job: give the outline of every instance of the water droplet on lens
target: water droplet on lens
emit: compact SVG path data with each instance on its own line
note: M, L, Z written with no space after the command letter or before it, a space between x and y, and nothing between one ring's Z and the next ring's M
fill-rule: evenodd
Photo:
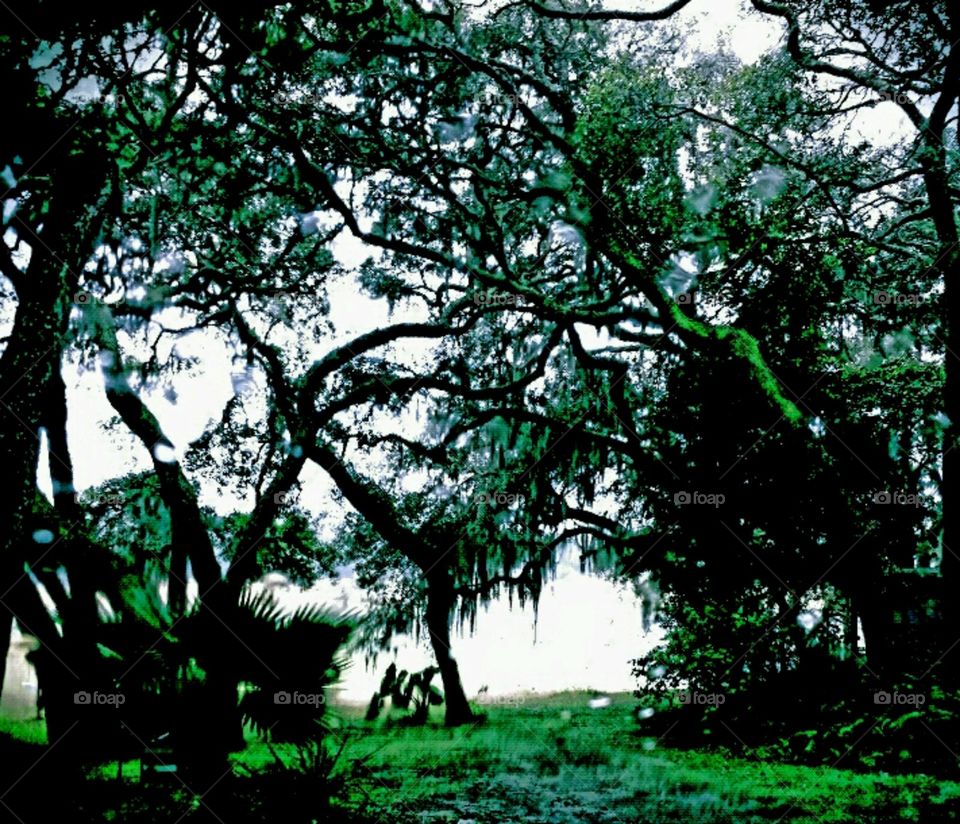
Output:
M170 444L162 443L158 443L153 450L153 455L156 460L165 463L175 463L177 459L174 448Z

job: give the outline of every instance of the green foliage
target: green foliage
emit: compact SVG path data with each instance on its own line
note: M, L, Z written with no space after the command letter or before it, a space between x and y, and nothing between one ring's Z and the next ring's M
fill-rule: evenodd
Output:
M298 506L285 506L283 510L271 523L261 539L254 548L238 546L235 538L250 519L247 514L237 513L221 518L210 515L211 531L223 557L231 561L239 554L253 552L256 560L251 566L252 577L256 578L271 572L278 572L287 576L293 584L307 589L323 575L334 575L338 550L318 538L319 520Z
M225 694L214 689L214 679L228 672L233 684L243 685L237 707L244 720L268 740L292 742L316 750L326 734L326 690L335 683L345 663L340 652L353 627L349 619L318 607L305 606L290 615L284 614L271 594L245 595L228 625L200 605L181 618L172 617L155 581L153 588L130 584L124 591L124 609L105 621L101 629L102 685L111 684L127 697L112 723L126 724L142 742L151 742L163 735L170 736L178 764L189 764L209 748L197 752L197 742L233 731L212 725L214 706ZM232 740L219 743L227 750L233 745ZM225 693L237 695L235 687Z
M436 667L428 667L418 673L409 673L405 670L397 672L396 663L391 663L386 669L378 690L372 695L365 718L366 722L376 720L383 708L385 700L390 698L391 708L405 711L409 709L409 714L400 719L400 724L413 725L422 725L428 722L430 707L443 704L443 696L441 691L430 683L439 671Z
M165 556L172 539L169 511L162 498L157 477L152 472L128 475L107 482L97 487L78 494L77 498L85 514L92 537L98 542L107 547L132 569L155 569Z
M952 778L937 779L921 774L866 773L837 766L808 767L758 760L759 751L740 754L702 752L676 749L651 734L632 734L624 728L632 705L629 696L615 694L609 707L590 709L588 692L529 697L518 707L491 707L488 719L465 734L452 735L441 727L387 727L354 722L359 728L344 749L343 760L364 759L357 777L367 776L367 782L350 790L351 809L372 809L387 816L447 814L452 818L545 820L563 810L575 819L588 820L601 809L623 821L678 822L696 820L760 822L780 817L785 821L949 821L960 789Z
M174 534L213 535L212 578L224 559L242 579L278 568L300 584L345 567L378 601L359 634L366 649L383 648L397 632L421 629L428 569L472 627L478 605L504 591L535 603L562 547L578 546L585 566L652 575L663 594L669 642L637 666L667 688L722 690L735 717L764 717L787 749L819 754L810 718L825 711L834 727L823 754L862 730L862 716L843 705L875 670L890 685L925 671L948 678L930 629L949 612L951 589L934 584L949 564L950 485L942 482L959 415L945 390L955 329L945 323L955 271L956 134L951 86L936 75L956 40L955 21L938 3L914 17L909 3L755 4L790 23L787 45L746 67L726 53L691 54L681 32L597 25L553 4L514 4L476 16L455 4L355 2L283 4L242 14L197 5L171 23L159 10L64 10L0 40L17 127L2 134L5 204L4 302L14 322L3 344L3 379L15 425L1 433L18 469L4 516L12 579L21 578L38 454L25 435L49 426L48 379L62 362L90 363L116 339L106 385L114 401L158 388L176 405L173 378L197 365L166 342L200 332L227 343L234 395L176 468L158 458L151 473L106 484L117 504L82 503L83 536L67 541L77 510L42 511L43 535L58 539L32 570L55 599L65 645L91 643L69 618L74 592L92 614L101 591L118 615L99 640L104 679L116 680L118 662L143 657L145 695L179 683L184 694L243 679L245 710L260 729L314 741L316 706L274 719L260 665L314 697L338 667L305 670L272 656L314 642L331 661L339 637L314 615L283 617L267 602L246 603L226 631L202 607L179 626L153 594L121 610L117 589L152 580L171 561ZM309 449L355 508L331 546L315 538L317 523L284 497L303 471ZM399 307L417 321L346 339L331 317L330 295L359 290L390 313ZM849 113L898 104L917 134L887 147L857 138ZM202 483L251 502L252 513L215 517L191 498ZM920 717L907 714L876 726L913 758ZM158 443L145 405L123 419L148 451ZM356 269L342 262L342 233L358 237L371 256ZM810 77L839 56L840 97ZM798 710L794 718L760 710L779 689ZM722 708L709 706L698 732L714 736ZM713 509L690 510L690 493L719 502ZM915 499L909 508L888 506L892 493ZM560 775L561 758L537 762ZM813 629L797 620L818 610Z
M242 642L254 654L241 657L234 671L246 686L239 704L242 715L260 734L273 740L306 744L319 742L325 735L326 691L337 679L346 662L340 653L352 630L352 621L318 607L304 606L291 615L284 615L272 594L262 593L254 597L248 596L241 602L240 619L232 628Z

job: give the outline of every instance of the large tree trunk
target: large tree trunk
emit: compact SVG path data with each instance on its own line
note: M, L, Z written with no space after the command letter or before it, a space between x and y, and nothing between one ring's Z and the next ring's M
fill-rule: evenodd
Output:
M66 569L69 580L69 595L64 589L59 600L52 592L63 625L63 638L77 672L90 683L97 682L102 663L98 645L100 622L96 592L105 582L96 580L100 564L92 564L89 555L89 545L82 539L71 535L63 539ZM67 435L67 408L66 385L63 379L60 357L50 376L43 418L48 440L48 462L53 491L55 510L62 522L71 525L83 523L83 513L76 499L73 465ZM62 586L54 571L44 577L44 583L49 593L51 584Z
M857 659L859 644L858 621L858 617L855 604L853 598L847 598L847 607L844 618L843 641L844 658L855 662Z
M450 630L451 614L456 600L452 582L445 568L434 568L435 558L442 555L444 548L436 554L423 544L420 536L405 526L388 495L381 489L358 474L344 460L319 442L308 443L306 455L324 469L350 503L372 525L386 542L401 548L410 560L424 570L428 584L426 622L442 681L445 695L446 723L450 727L473 722L477 718L471 709L462 685L458 666L450 651Z
M960 356L960 258L960 253L953 247L945 273L946 337L945 372L945 413L949 423L944 432L943 449L943 475L940 487L942 511L942 550L941 572L943 579L942 608L945 625L943 635L944 640L955 638L960 634L960 559L960 506L957 501L960 497ZM960 681L960 651L946 649L949 645L945 643L942 673L955 687ZM950 243L957 243L956 233Z
M188 746L189 753L215 770L226 763L227 753L244 747L243 728L237 700L237 679L232 661L220 653L231 646L240 588L234 588L223 576L212 541L198 504L196 494L178 461L158 457L155 445L162 444L172 448L156 417L143 400L130 386L122 368L122 359L114 326L105 324L101 327L100 342L104 350L112 356L105 367L108 401L131 431L151 453L162 497L170 512L172 540L169 601L172 609L182 609L185 598L185 557L198 584L200 604L206 619L200 643L204 646L198 653L208 670L206 688L209 701L203 714L205 736Z
M0 641L0 654L2 654L2 659L0 659L0 701L2 701L2 688L5 681L7 658L9 652L13 623L13 615L8 610L4 609L0 615L0 635L2 635L2 641Z
M28 576L22 575L5 596L5 601L16 615L22 629L37 638L40 647L29 656L36 669L38 681L43 696L48 742L59 742L56 748L67 754L80 746L85 736L98 734L94 729L74 730L80 719L74 697L75 692L88 687L82 680L71 654L70 648L59 634L35 586Z
M170 613L174 618L180 618L186 613L187 601L187 577L188 573L187 566L188 554L186 548L180 543L166 546L163 555L169 559L168 578L168 605Z
M868 670L883 683L891 683L896 680L900 673L899 662L892 660L893 638L894 627L890 608L886 602L887 594L878 590L855 593L853 597L856 612L859 616L863 632Z
M25 273L5 268L5 275L14 282L19 302L7 345L0 359L0 452L3 456L6 494L0 497L0 594L9 593L24 574L24 560L31 540L39 454L39 429L43 425L54 380L60 380L61 356L71 308L70 295L76 286L76 271L81 271L92 245L95 230L86 209L96 204L112 160L105 151L71 153L76 147L66 140L47 160L53 170L50 190L57 194L43 225L39 244L31 243L32 253ZM0 649L5 657L9 644L9 633L0 642Z
M24 564L32 530L33 504L37 493L36 478L39 453L39 415L43 398L42 388L47 379L48 358L36 361L37 356L58 345L59 325L39 312L36 305L25 306L21 302L7 348L0 359L0 436L0 452L3 456L6 485L5 495L0 496L0 593L6 609L15 611L8 596L13 586L24 574ZM5 660L9 647L9 631L0 640L0 650Z
M950 187L945 139L946 125L960 81L956 52L948 58L941 94L923 130L923 147L918 153L932 219L941 245L934 266L942 267L944 288L942 321L945 367L944 411L948 421L943 437L942 482L940 486L942 513L942 611L945 624L943 639L954 639L960 632L960 607L957 589L960 577L960 511L956 502L960 496L960 347L960 253L954 199ZM960 678L960 655L945 642L941 672L955 686ZM960 19L952 11L951 24L960 24Z
M443 684L445 704L445 726L455 726L475 722L477 718L470 706L463 688L458 666L451 652L450 624L455 600L452 583L445 570L428 577L428 586L426 616L427 626Z

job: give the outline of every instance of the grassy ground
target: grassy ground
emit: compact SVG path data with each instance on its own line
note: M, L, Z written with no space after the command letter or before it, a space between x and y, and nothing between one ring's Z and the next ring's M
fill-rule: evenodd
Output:
M609 706L590 709L585 692L544 696L484 707L487 717L482 723L448 731L437 723L424 728L405 728L383 722L364 724L357 708L339 708L338 740L346 741L337 770L353 775L347 807L373 820L462 824L513 822L722 822L918 822L959 820L960 814L960 783L936 781L930 777L856 773L847 770L784 765L671 749L636 734L632 713L636 703L630 695L613 696ZM248 765L271 756L255 745L242 756Z
M0 717L0 735L5 735L26 743L39 745L47 743L45 725L43 721L31 720L13 720Z
M334 773L345 779L346 797L330 821L395 822L447 822L453 824L603 822L921 822L954 821L960 819L960 784L917 775L909 776L784 765L672 749L654 740L637 736L632 714L636 702L628 695L613 696L608 707L589 708L587 693L569 693L485 706L486 721L452 730L440 726L440 714L428 727L408 728L385 721L363 723L362 708L334 707L338 725L334 738L344 747ZM253 743L235 759L254 772L275 762L269 747ZM0 732L37 742L41 727L32 721L0 725ZM254 777L239 784L257 796L269 788ZM125 793L139 794L131 762ZM292 762L294 752L279 745L274 751ZM156 813L163 803L151 800ZM115 776L116 764L106 772Z

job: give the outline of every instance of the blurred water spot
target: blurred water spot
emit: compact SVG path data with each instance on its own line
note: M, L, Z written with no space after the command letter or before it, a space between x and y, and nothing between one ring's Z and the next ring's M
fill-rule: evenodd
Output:
M718 193L716 187L711 183L696 187L687 197L686 202L689 208L696 213L702 216L707 214L712 208L716 202Z
M315 212L311 212L300 215L300 230L303 236L308 236L317 232L319 228L319 224L320 216Z
M153 449L153 455L156 460L165 463L175 463L177 459L175 451L171 445L163 443L158 443Z
M231 373L231 381L235 394L240 395L246 394L255 389L255 383L252 372L249 368L247 370Z
M441 143L455 142L465 140L470 137L473 133L476 120L475 116L468 114L462 114L455 117L443 120L438 124L437 131Z
M797 623L807 631L809 632L820 623L821 617L819 613L812 611L804 611L799 614L797 618Z
M772 166L764 166L757 174L754 180L753 189L755 195L760 201L765 203L771 201L782 192L786 184L786 175L783 170Z

